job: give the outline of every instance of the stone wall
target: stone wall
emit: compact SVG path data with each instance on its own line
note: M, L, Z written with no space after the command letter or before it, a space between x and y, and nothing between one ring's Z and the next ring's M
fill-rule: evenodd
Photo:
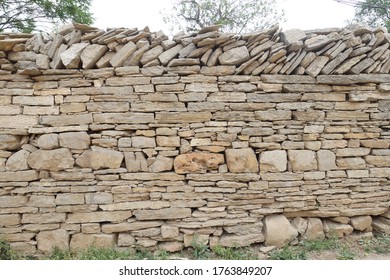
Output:
M0 234L16 249L29 254L48 252L54 247L77 249L92 245L103 246L159 248L174 251L190 246L194 237L208 245L243 246L258 243L281 246L297 238L321 238L335 234L341 236L355 232L368 236L373 229L389 232L390 180L390 62L389 35L382 30L371 30L363 28L281 32L276 28L242 36L218 33L214 26L195 34L175 36L172 41L160 32L152 33L148 30L114 29L106 32L81 25L63 27L54 35L3 34L0 39Z

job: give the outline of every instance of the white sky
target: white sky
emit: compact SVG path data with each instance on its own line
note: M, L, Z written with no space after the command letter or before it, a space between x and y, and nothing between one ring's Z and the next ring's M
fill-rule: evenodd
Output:
M130 28L137 27L140 29L148 25L151 31L156 31L163 30L165 34L172 35L164 23L160 11L170 7L171 0L93 0L92 5L92 9L95 19L94 26L104 29L111 27L126 27ZM280 6L285 12L287 21L279 25L285 30L296 28L306 30L318 28L339 27L344 27L347 20L351 20L354 15L354 8L337 2L332 0L278 0Z

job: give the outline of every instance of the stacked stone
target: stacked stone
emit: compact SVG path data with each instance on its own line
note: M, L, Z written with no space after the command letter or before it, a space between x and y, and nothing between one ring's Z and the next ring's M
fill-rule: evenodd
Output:
M80 24L65 25L55 34L40 33L31 38L25 44L25 51L21 51L19 45L7 44L3 48L0 42L3 59L1 66L3 70L36 75L47 69L88 69L129 66L138 66L142 68L161 66L166 73L193 74L240 74L257 76L261 74L301 74L313 76L333 74L390 73L390 36L385 29L372 29L361 26L353 26L343 29L339 28L304 31L295 29L282 32L277 26L270 29L242 35L220 33L217 26L206 27L198 32L191 34L181 33L170 39L161 31L152 33L147 27L142 30L123 28L110 29L106 31Z
M94 69L44 69L2 70L0 77L0 233L16 249L27 253L48 252L54 247L78 249L93 245L129 248L137 246L175 251L192 245L194 239L210 246L246 246L254 243L281 246L298 238L321 238L334 235L341 236L356 232L368 237L373 229L390 233L390 156L389 152L390 142L390 74L320 75L315 77L300 75L231 75L246 62L242 61L240 66L202 66L201 74L189 72L194 66L137 65ZM20 42L12 46L13 52L25 57L26 51L14 52ZM167 74L167 68L176 70Z

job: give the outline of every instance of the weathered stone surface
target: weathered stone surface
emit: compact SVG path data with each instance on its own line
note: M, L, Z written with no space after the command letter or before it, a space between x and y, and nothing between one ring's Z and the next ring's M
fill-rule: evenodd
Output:
M174 161L174 169L177 174L196 173L205 173L209 170L217 170L220 165L225 163L224 157L222 154L200 153L190 153L188 154L183 154L176 157Z
M170 241L166 242L160 242L158 246L160 250L162 250L173 253L173 252L177 252L182 251L182 250L184 246L185 245L181 242L175 241Z
M336 162L336 156L332 151L328 150L321 150L317 152L318 164L318 169L321 171L326 171L335 170L337 169Z
M51 253L54 248L56 248L64 250L69 249L69 242L70 238L69 234L66 230L62 229L56 229L58 230L48 231L42 231L38 233L36 237L38 250L39 251L43 253Z
M59 145L58 134L43 134L38 138L37 143L40 149L49 150L59 148Z
M286 171L287 167L287 155L286 151L265 151L260 154L260 172L281 172Z
M85 132L66 132L68 133L63 133L59 134L59 138L58 136L60 146L65 148L74 149L80 149L80 150L84 149L88 149L90 144L90 136Z
M18 150L22 145L22 137L14 135L7 135L1 134L0 137L0 149L3 150Z
M121 247L127 247L134 246L136 242L135 238L130 234L126 233L120 233L118 236L118 246Z
M183 45L181 44L179 44L167 50L159 55L158 58L162 65L166 65L174 58L179 54L179 52L183 47Z
M156 172L171 171L173 168L173 162L174 162L173 158L166 157L159 155L158 155L153 163L154 164L151 164L149 168L149 172Z
M86 43L79 43L77 44L73 44L70 48L65 51L61 53L60 57L62 62L66 68L70 69L74 69L79 67L81 54L85 48L90 44Z
M162 238L166 239L170 239L175 238L179 236L179 228L174 226L166 225L162 225L161 228L161 234Z
M49 150L38 150L30 154L27 159L27 162L30 167L37 170L58 171L73 168L74 164L74 160L71 152L66 148L59 148L61 149Z
M6 172L0 172L0 182L24 182L33 181L38 179L38 172L33 170L28 170L26 171Z
M234 248L239 247L243 247L251 245L251 244L260 243L264 241L264 235L260 232L256 234L238 235L233 235L225 234L221 236L218 243L222 246L225 247L232 247Z
M191 217L191 209L189 208L164 208L166 209L152 210L136 210L135 209L134 214L138 220L142 221L143 220L170 220L181 219Z
M307 240L322 240L325 238L324 227L322 222L321 219L317 218L308 218L308 222L307 229L305 233L305 238L306 236Z
M111 66L116 67L122 66L123 64L137 48L135 44L134 43L130 41L119 50L110 60L110 62Z
M68 214L67 219L67 223L85 223L106 222L112 222L116 223L124 221L132 216L132 215L131 211L103 211L105 212L99 211L101 212L91 212L83 213L81 212Z
M103 45L93 44L86 47L81 54L80 58L82 62L82 68L85 69L91 69L95 67L97 62L101 59L106 52L107 52L108 48Z
M73 250L84 250L90 247L109 248L110 248L114 247L116 243L115 236L116 235L108 234L91 234L77 233L72 235L70 243L70 249Z
M299 29L289 29L291 30L287 30L280 33L281 40L287 45L293 44L298 42L298 41L302 40L306 37L306 33L303 31Z
M219 62L223 65L238 65L250 59L250 56L248 50L246 46L242 46L240 47L231 49L225 52L221 55L219 57Z
M351 224L355 230L363 231L366 230L370 230L371 228L372 220L371 216L358 216L356 217L352 217L351 220Z
M324 224L324 231L326 234L326 235L328 238L341 237L351 234L353 231L353 227L349 225L345 224L341 224L330 221L325 221Z
M378 231L383 233L390 234L390 220L384 217L376 217L378 218L374 218L372 222L372 226L374 230Z
M156 142L155 138L149 137L139 136L136 136L132 137L132 146L135 148L152 148L156 147Z
M300 150L288 150L288 157L289 161L291 164L293 171L304 171L317 170L317 163L316 154L314 151Z
M95 170L108 168L111 169L115 169L120 167L124 157L123 153L115 150L104 148L96 146L91 146L91 150L87 150L84 152L77 158L76 163L80 166L86 168L91 168Z
M264 218L264 228L265 246L275 246L280 248L286 245L291 241L298 236L298 231L293 227L292 227L290 223L284 215L270 215Z
M20 171L29 169L29 167L27 163L27 159L30 152L29 152L25 150L20 150L14 154L7 160L6 165L6 170L13 171Z
M243 173L258 172L259 170L258 162L255 154L252 148L245 148L243 149L227 149L225 152L226 157L226 161L229 171L235 173Z
M142 152L126 152L124 153L125 157L125 162L128 172L146 172L148 169L146 158Z

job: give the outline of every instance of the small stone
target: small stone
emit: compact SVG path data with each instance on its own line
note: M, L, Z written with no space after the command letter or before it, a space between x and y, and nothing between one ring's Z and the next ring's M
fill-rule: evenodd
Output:
M103 57L106 52L107 52L108 48L104 45L93 44L86 47L81 54L80 59L81 57L82 64L82 68L85 69L91 69L95 67L97 62Z
M324 224L324 230L328 238L341 237L351 234L353 231L353 227L349 225L336 223L331 221L325 221Z
M307 229L305 233L305 238L306 236L307 240L323 240L325 237L323 224L320 218L309 218L308 220Z
M326 171L335 170L337 169L336 162L336 156L332 151L328 150L321 150L317 152L318 162L318 169L321 171Z
M58 230L46 231L42 231L38 233L36 237L38 250L43 253L50 253L56 248L63 250L65 250L69 248L69 241L70 239L69 234L66 230L62 229L56 229Z
M40 149L49 150L59 148L59 145L58 134L44 134L38 138L37 143Z
M137 48L135 44L134 43L130 41L119 50L110 60L110 64L114 67L119 67L123 65L123 64Z
M227 149L225 152L227 165L230 172L237 173L241 173L258 172L259 170L258 162L255 154L252 148L245 148L243 149Z
M358 216L356 217L352 217L351 220L351 225L352 225L354 229L361 231L367 230L371 229L372 220L371 216Z
M182 250L184 246L185 245L181 242L175 241L171 241L167 242L161 242L158 244L158 248L161 250L173 253L174 252L178 252L182 251Z
M3 150L19 150L22 145L22 139L20 136L12 135L0 135L0 149Z
M147 166L147 162L145 157L143 153L141 152L125 152L125 162L128 172L143 172L147 171L148 167Z
M21 150L17 152L10 157L8 159L6 163L6 170L13 171L20 171L29 169L29 167L27 163L27 159L30 153L31 152L29 152L25 150Z
M390 220L384 217L376 217L378 218L374 218L372 222L372 226L374 230L378 231L383 233L390 234Z
M166 157L159 155L156 159L153 164L151 164L149 168L149 172L156 172L171 171L173 167L173 163L174 161L172 158Z

